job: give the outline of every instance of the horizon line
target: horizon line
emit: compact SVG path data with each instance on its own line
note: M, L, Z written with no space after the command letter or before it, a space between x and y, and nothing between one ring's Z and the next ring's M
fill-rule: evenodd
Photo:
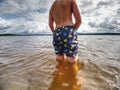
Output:
M49 34L47 33L48 34L43 33L39 34L18 34L10 33L6 33L4 34L0 34L0 36L46 36L51 35L53 34ZM78 33L78 35L120 35L120 33Z

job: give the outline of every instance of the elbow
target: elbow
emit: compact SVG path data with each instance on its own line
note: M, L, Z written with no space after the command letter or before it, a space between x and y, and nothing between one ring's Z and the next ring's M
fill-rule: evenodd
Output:
M82 20L76 20L75 24L75 28L78 29L82 23Z
M54 28L53 23L49 23L49 26L52 32L54 31Z
M51 30L53 26L53 25L49 23L49 26Z
M76 23L77 26L79 27L82 23L81 19L80 21L79 19Z
M80 20L80 26L82 24L82 20Z
M50 28L53 27L53 21L49 21L49 26Z
M82 20L80 19L79 18L78 22L77 22L79 26L82 24Z
M50 27L53 25L49 22L48 26L49 24L49 28Z

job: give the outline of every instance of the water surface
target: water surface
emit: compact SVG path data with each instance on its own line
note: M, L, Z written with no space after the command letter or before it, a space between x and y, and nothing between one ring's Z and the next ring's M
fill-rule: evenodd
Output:
M53 48L52 43L52 36L16 36L0 37L0 90L61 90L57 88L63 88L62 90L115 90L119 90L120 86L120 36L99 36L93 35L83 36L82 35L78 37L79 43L79 56L78 65L76 65L77 71L77 73L72 76L71 76L73 72L65 66L59 69L63 73L59 73L58 69L56 67L57 62L55 61L55 57ZM73 89L72 87L74 87L76 83L77 83L79 87ZM70 79L72 83L71 84L67 81L70 81ZM60 81L60 83L56 82ZM72 82L73 79L74 82ZM67 77L66 79L64 78Z

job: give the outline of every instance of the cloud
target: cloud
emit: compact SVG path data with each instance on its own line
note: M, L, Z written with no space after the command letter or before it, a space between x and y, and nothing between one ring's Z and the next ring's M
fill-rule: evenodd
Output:
M43 10L48 9L48 0L23 0L25 1L19 0L5 0L4 2L0 3L0 9L1 7L0 12L4 14L8 13L12 14L10 13L14 14L12 13L17 14L27 14L34 11L35 10L40 10L45 9Z
M0 34L9 33L13 33L11 31L17 27L18 25L15 23L11 22L11 21L0 18Z
M28 34L47 33L51 33L50 29L48 26L48 16L49 10L51 5L54 0L15 0L0 0L0 33L17 33ZM78 31L79 32L120 32L120 15L119 17L120 11L120 4L119 0L96 0L98 1L92 0L78 0L78 5L79 5L83 20L83 22L81 26Z
M31 33L32 34L36 33L40 33L44 32L49 29L48 25L47 24L48 20L47 22L48 14L48 10L50 6L50 4L48 0L34 0L36 1L30 0L23 0L25 1L17 0L6 0L0 3L0 16L2 20L1 29L4 29L4 33L6 29L6 33L8 33L8 31L12 33ZM14 27L13 22L14 23L18 24L16 25L17 27ZM7 27L7 23L11 23L13 24L9 24L9 26ZM9 29L12 27L13 27L15 28ZM6 22L6 23L3 23L3 21ZM3 26L6 25L6 27ZM48 31L47 31L48 33L50 32Z
M83 24L81 29L83 30L81 31L87 31L87 32L91 30L93 31L91 32L120 32L120 17L118 13L120 12L120 4L119 0L113 1L115 0L108 0L100 1L102 0L93 1L89 0L85 1L84 0L78 5L80 5L83 17ZM82 28L84 27L86 26L86 28ZM90 2L92 3L89 3Z

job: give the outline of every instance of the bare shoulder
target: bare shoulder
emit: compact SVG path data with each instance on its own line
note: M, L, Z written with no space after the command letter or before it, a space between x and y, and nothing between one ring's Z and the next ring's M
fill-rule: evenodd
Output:
M72 2L76 2L76 0L69 0Z
M50 8L51 11L54 7L56 3L56 1L54 1Z
M73 8L77 8L78 6L77 0L71 0L71 2L73 6Z
M73 3L76 3L76 0L69 0Z

